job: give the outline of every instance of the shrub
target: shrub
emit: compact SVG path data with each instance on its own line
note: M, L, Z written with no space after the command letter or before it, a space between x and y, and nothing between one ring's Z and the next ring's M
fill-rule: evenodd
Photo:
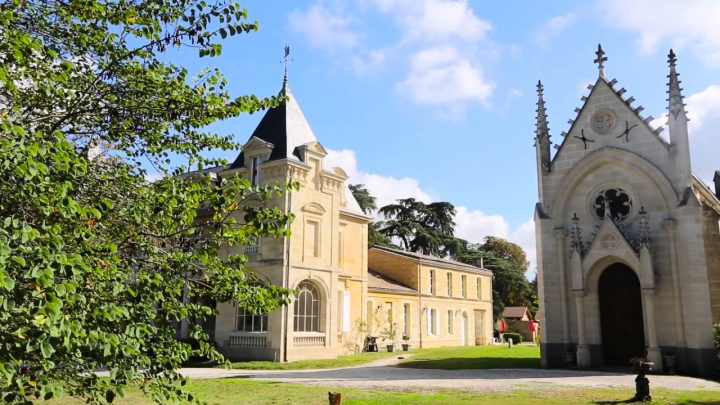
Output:
M517 344L522 343L523 339L521 335L518 333L507 332L509 333L503 333L503 337L505 341L512 339L514 345Z
M720 323L715 323L717 324L713 324L714 338L714 345L716 354L720 354Z

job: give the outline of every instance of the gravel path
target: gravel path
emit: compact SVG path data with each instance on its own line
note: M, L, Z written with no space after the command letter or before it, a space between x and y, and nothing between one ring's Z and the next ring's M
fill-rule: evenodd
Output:
M519 389L541 390L585 387L600 388L634 388L634 375L626 373L581 370L543 369L513 369L457 370L416 369L394 367L400 360L396 358L388 358L358 366L334 369L296 370L230 370L206 368L187 368L182 370L182 374L194 378L228 378L237 377L279 382L372 389L410 391L436 391L440 389L457 389L471 391L503 391ZM651 388L661 387L678 390L720 390L720 384L713 381L690 377L662 375L649 375Z

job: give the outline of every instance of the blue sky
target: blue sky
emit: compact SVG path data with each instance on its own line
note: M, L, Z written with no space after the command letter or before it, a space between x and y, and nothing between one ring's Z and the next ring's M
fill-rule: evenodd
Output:
M720 1L709 0L679 2L662 0L517 2L444 0L253 1L244 2L252 18L260 21L260 32L228 39L221 57L197 59L195 53L177 55L178 62L194 68L219 67L228 77L233 94L274 95L281 87L283 72L282 56L285 43L291 46L290 86L319 141L330 151L329 163L347 170L353 183L364 182L383 205L397 198L413 197L428 201L450 201L458 208L456 233L461 237L478 242L487 234L509 238L525 248L534 264L535 245L532 215L537 196L535 160L533 144L537 79L543 80L553 142L560 142L560 132L567 130L589 82L594 82L599 71L593 61L598 42L607 53L606 78L616 78L637 101L633 105L646 107L642 114L655 116L654 126L665 124L667 53L671 47L675 50L691 122L691 145L695 172L708 183L719 166L719 135L712 130L720 125ZM261 113L227 121L218 127L245 142L261 118Z

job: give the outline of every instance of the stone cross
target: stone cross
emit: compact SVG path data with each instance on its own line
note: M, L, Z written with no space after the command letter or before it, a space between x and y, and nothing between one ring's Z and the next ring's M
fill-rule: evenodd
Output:
M605 53L602 48L600 43L599 45L598 43L598 49L596 52L597 58L593 62L598 64L598 67L600 76L604 76L604 64L608 59L605 55Z

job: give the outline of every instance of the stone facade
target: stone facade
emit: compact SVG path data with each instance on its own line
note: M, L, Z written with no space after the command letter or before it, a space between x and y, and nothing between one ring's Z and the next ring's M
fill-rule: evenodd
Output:
M379 335L383 328L394 328L397 332L395 340L399 342L404 331L396 329L407 320L412 344L431 346L468 344L486 344L491 337L492 301L490 272L457 262L383 249L368 249L368 224L371 218L363 213L348 188L348 176L342 169L325 167L326 151L316 139L286 81L281 92L288 98L279 106L268 110L232 165L207 170L221 177L239 174L257 185L285 184L296 180L301 187L267 201L268 205L295 215L289 238L262 238L256 245L220 249L220 255L245 254L249 259L248 267L256 271L264 282L296 290L296 298L293 303L267 315L251 314L231 303L218 303L218 315L205 326L222 353L231 360L249 359L283 361L333 357L362 350L366 335ZM430 294L421 289L418 277L428 277L427 266L433 266L438 272L454 274L453 297ZM419 322L424 319L419 311L429 305L443 315L453 310L453 333L436 332L427 337ZM378 279L368 274L369 258L374 258L377 272L414 287L407 291L368 289L368 279ZM469 297L460 297L463 277L471 279L466 286ZM475 290L475 278L482 278L482 300ZM187 323L180 326L180 337L187 337ZM478 324L476 311L484 311ZM439 288L446 288L444 281L438 280ZM387 260L378 257L393 256Z
M404 333L411 338L407 341L415 347L423 348L449 346L488 345L492 340L492 273L488 270L458 262L399 250L373 246L369 253L369 267L371 275L368 287L367 314L369 334L380 337L383 331L392 328L396 331L394 340L399 341ZM372 273L383 278L380 283Z
M718 322L720 241L719 233L720 201L691 171L687 123L676 67L676 56L671 52L668 114L669 142L664 140L649 124L652 118L641 117L642 107L633 106L634 97L625 98L625 90L604 76L604 53L598 48L600 74L563 138L554 157L550 153L550 138L541 83L538 83L538 111L536 137L539 200L535 212L539 291L542 362L545 367L565 366L572 352L579 367L604 366L626 353L611 342L623 333L615 324L626 324L629 343L634 330L644 344L637 356L646 356L655 362L657 369L662 369L663 356L675 356L677 371L708 376L717 372L717 361L713 351L712 322ZM627 292L629 305L637 298L639 318L634 322L630 312L611 310ZM610 273L622 273L624 268L631 283L621 286L609 285Z

